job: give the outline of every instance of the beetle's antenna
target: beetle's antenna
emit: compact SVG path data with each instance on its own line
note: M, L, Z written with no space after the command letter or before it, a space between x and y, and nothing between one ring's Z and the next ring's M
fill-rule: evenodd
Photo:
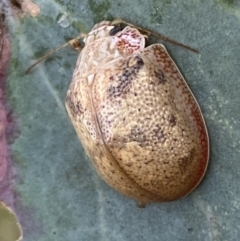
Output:
M184 44L172 39L160 34L155 32L151 30L146 29L135 25L121 19L117 19L112 22L113 25L117 24L121 24L122 23L135 28L148 34L148 35L152 35L158 38L168 42L179 46L189 50L196 53L200 53L199 52L198 50L194 48Z
M67 45L71 45L72 48L80 52L82 49L82 47L78 41L80 39L84 37L85 35L86 34L82 34L77 37L60 46L59 46L53 50L50 51L40 58L25 71L25 74L27 74L37 65L42 62L46 59L51 55L58 51L59 50L67 46Z

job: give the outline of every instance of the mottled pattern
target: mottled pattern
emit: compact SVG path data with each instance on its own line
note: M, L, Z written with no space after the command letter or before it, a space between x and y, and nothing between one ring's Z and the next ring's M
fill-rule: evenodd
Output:
M140 56L134 56L125 61L124 61L121 67L121 71L117 76L115 75L110 76L109 80L110 80L108 92L109 98L113 99L113 100L117 97L119 97L123 98L130 90L132 81L135 79L138 73L143 66L144 64ZM117 83L117 85L111 84L111 82L113 83Z
M104 22L97 25L86 38L87 43L79 58L66 99L66 104L69 115L87 153L98 172L107 183L118 191L143 203L173 200L183 197L193 190L201 180L206 170L209 154L209 141L204 121L199 107L194 97L172 59L171 59L163 45L157 44L144 48L143 36L135 29L128 27L110 37L110 31L115 27L109 26L111 22Z
M158 80L159 85L160 84L164 84L166 81L166 79L163 72L160 70L155 70L154 72L155 76Z
M118 49L122 56L125 56L136 53L142 49L143 47L144 49L145 42L144 37L141 35L139 33L137 29L134 29L130 27L126 27L125 29L120 32L119 32L113 37L113 41L115 44L117 49Z

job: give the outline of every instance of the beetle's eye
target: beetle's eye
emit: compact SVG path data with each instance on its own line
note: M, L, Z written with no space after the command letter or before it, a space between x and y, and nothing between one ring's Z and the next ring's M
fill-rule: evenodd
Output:
M114 28L110 30L109 34L111 35L109 36L114 36L115 35L119 32L122 31L122 27L119 25L115 26L114 27Z

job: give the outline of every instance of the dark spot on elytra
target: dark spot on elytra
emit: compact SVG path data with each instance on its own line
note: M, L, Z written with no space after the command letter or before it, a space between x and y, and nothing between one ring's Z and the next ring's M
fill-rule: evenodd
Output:
M164 74L161 70L157 70L157 72L155 69L154 73L158 81L158 84L165 84L166 82L166 80Z
M80 101L74 102L72 98L71 99L71 95L67 95L66 99L65 101L68 106L70 110L72 115L75 117L78 115L82 115L84 111L82 104L81 105Z
M128 136L129 138L130 143L132 141L138 142L140 144L138 145L142 147L146 146L146 138L147 140L146 136L142 130L137 126L133 127L131 130L131 134Z
M123 28L119 25L115 26L114 27L114 28L109 31L109 35L112 36L116 35L117 33L123 30Z
M193 161L196 154L196 151L194 147L190 152L190 154L189 155L182 158L178 159L178 164L181 171L183 173L192 162Z
M114 76L114 80L112 84L108 90L109 96L111 98L116 98L127 94L130 90L132 82L136 77L142 67L143 67L144 63L140 56L132 56L134 57L130 57L123 65L122 68L122 72L116 76ZM112 81L111 77L110 78Z
M161 129L159 125L156 125L153 130L154 136L157 138L158 142L164 143L166 139L162 129Z
M145 159L144 164L148 165L150 163L154 161L153 159L148 160L150 159L146 160Z
M176 117L174 115L170 114L169 113L167 120L168 120L171 127L175 126L176 124Z
M110 149L113 148L117 148L121 150L123 148L125 148L127 141L128 143L128 138L126 136L116 135L112 137L111 141L108 142L110 143L107 143ZM123 158L119 158L120 162L122 159Z

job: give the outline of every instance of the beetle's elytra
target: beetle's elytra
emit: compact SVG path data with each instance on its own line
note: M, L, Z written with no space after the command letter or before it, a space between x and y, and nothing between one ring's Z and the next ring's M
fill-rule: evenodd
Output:
M110 22L104 21L94 26L92 30L84 39L85 45L78 59L71 83L66 98L66 107L69 115L84 148L100 176L112 187L121 193L143 203L175 200L185 196L197 186L203 177L207 167L209 156L209 141L206 126L199 106L191 91L177 67L162 44L155 44L145 47L145 36L140 33L137 28L126 26L123 30L115 26Z

